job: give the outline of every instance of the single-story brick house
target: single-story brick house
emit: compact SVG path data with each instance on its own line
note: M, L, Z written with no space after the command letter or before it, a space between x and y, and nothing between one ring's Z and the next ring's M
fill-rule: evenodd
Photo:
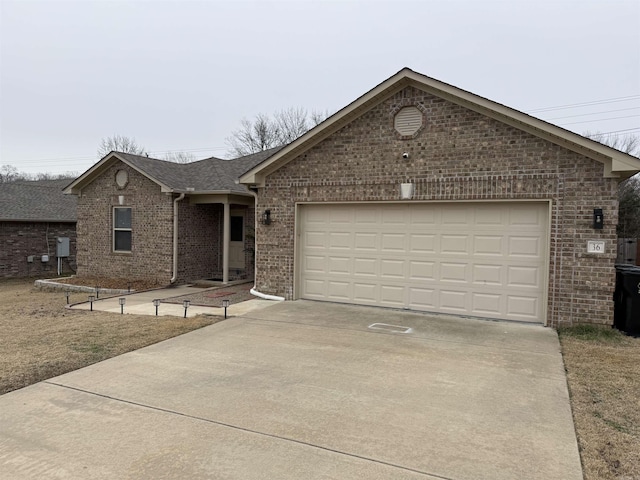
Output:
M111 152L66 187L65 193L78 196L78 247L77 254L78 276L92 276L152 281L160 285L204 279L225 281L253 278L254 212L254 195L245 187L236 183L240 174L268 157L275 150L271 150L229 161L213 157L192 163L182 164L125 153Z
M63 195L62 189L69 183L69 179L56 180L20 181L0 183L0 278L13 278L35 276L54 276L58 273L72 273L75 266L76 224L76 198Z
M160 282L219 276L226 282L234 276L249 278L249 257L254 247L246 242L244 268L230 274L232 211L245 214L233 224L255 230L255 293L286 299L309 299L557 325L575 322L612 324L616 250L617 182L640 171L638 159L538 119L405 68L282 149L228 161L211 159L184 166L112 152L65 190L78 195L78 271L123 276L156 275Z

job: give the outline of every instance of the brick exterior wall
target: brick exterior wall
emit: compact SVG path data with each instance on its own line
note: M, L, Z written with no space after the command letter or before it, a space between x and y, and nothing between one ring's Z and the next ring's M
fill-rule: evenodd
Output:
M191 205L186 198L179 203L179 213L180 237L178 264L179 278L187 280L194 280L216 278L221 275L222 261L220 250L221 244L223 213L223 208L221 204L209 204Z
M161 285L169 285L173 272L173 200L178 196L163 193L157 184L121 162L117 162L84 188L78 199L78 247L77 260L79 277L90 276L144 280ZM222 232L223 204L190 204L188 196L178 203L178 267L177 284L197 280L222 277ZM132 207L132 248L130 252L113 252L113 207ZM230 280L253 278L253 268L230 270ZM114 177L118 170L126 170L130 178L125 188L117 188ZM247 209L245 228L252 230L254 221L254 209L240 206L231 207ZM253 248L253 237L245 239L246 249ZM121 206L119 196L125 196Z
M161 192L158 185L121 162L117 162L91 183L84 188L78 199L77 215L78 219L78 243L77 260L79 277L92 276L150 281L162 285L168 284L172 276L173 212L173 196ZM132 253L113 252L113 210L115 206L132 207ZM127 171L129 176L128 184L122 189L118 188L115 182L116 172L121 169ZM119 195L125 196L123 204L119 204Z
M57 249L57 237L68 237L70 241L70 256L62 259L62 274L72 274L76 267L76 226L74 222L67 223L14 222L0 222L0 278L34 277L47 278L56 276L58 268ZM41 257L47 253L51 259L45 263L41 262ZM35 256L32 263L27 262L27 256Z
M266 178L264 187L259 189L258 210L271 209L273 222L270 226L257 225L258 291L294 299L294 215L296 202L400 201L399 184L408 181L415 183L415 193L412 201L499 200L552 200L549 254L550 258L547 323L552 326L576 323L612 324L615 276L617 203L616 180L603 178L602 164L522 131L412 87L408 87L381 103ZM411 137L402 137L393 130L394 115L401 107L415 105L424 113L425 127ZM602 254L586 254L586 240L606 240L606 252ZM604 230L593 230L592 225L593 208L603 208L605 223ZM403 151L411 154L408 160L402 158Z

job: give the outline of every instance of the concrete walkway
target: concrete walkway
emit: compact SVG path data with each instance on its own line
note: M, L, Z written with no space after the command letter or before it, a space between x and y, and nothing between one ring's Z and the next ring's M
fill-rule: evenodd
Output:
M163 300L179 296L197 294L204 290L201 288L190 286L178 286L173 287L115 296L102 297L93 302L93 306L89 301L69 306L73 309L105 311L109 312L120 313L121 309L119 298L125 298L125 304L123 310L124 314L156 315L156 309L153 303L154 298ZM273 301L256 299L230 305L227 310L227 316L239 316L247 313L273 304ZM196 305L190 305L187 310L186 317L192 317L198 315L209 315L224 316L224 308ZM162 303L158 307L158 315L162 316L166 315L184 317L185 311L181 303Z
M541 326L423 315L373 308L298 301L271 304L217 324L0 396L0 478L27 479L296 479L581 480L582 474L557 333Z

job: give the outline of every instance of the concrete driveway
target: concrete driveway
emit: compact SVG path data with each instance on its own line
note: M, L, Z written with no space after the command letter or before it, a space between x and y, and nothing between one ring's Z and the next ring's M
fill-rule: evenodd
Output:
M563 365L555 332L542 326L429 316L381 309L300 301L275 304L226 321L11 393L0 397L0 478L263 479L555 479L569 480L582 478Z

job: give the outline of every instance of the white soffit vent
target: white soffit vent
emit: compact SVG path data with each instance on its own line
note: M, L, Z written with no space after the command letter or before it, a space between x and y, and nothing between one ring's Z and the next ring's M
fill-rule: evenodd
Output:
M423 121L423 116L421 111L417 107L409 106L401 109L396 115L394 121L394 128L401 136L410 136L414 134L422 127Z

